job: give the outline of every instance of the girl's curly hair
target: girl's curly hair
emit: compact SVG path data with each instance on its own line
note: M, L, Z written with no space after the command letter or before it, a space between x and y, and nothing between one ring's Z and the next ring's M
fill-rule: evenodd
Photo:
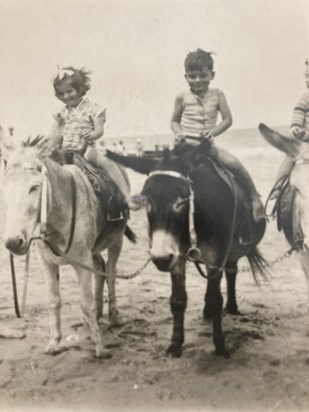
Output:
M91 88L89 75L92 73L84 67L80 68L82 69L77 69L71 66L62 68L64 74L63 76L57 75L53 82L53 84L57 97L57 87L65 83L71 86L78 92L80 96L84 96Z

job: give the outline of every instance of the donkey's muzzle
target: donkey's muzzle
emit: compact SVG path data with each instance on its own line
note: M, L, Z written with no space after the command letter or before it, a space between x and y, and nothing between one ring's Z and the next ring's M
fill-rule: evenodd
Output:
M25 238L21 233L20 235L19 235L12 237L8 237L5 241L5 246L10 252L21 255L26 253L28 248L27 245Z
M152 257L152 260L155 265L159 271L168 272L171 270L174 259L174 255L172 254L170 254L163 257Z

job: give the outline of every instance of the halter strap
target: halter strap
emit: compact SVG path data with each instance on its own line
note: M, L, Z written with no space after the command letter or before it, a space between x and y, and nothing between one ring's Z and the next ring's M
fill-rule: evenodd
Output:
M192 181L188 178L185 177L185 176L178 172L170 170L155 170L157 171L153 171L149 174L149 178L158 175L163 175L172 177L183 180L184 181L189 185L190 194L188 198L187 199L189 202L189 234L190 238L191 248L196 248L197 246L197 238L194 225L194 199L193 192L191 186Z
M153 171L149 174L149 178L150 177L158 175L164 175L172 177L181 179L183 180L190 185L191 183L191 181L183 175L180 173L175 171L169 170L155 170L157 171Z
M40 221L41 231L41 235L43 239L47 239L48 235L47 230L47 200L48 194L47 190L48 174L46 166L43 163L42 168L43 179L42 184L41 206ZM75 232L76 214L76 202L77 192L76 183L74 177L72 173L70 173L71 188L72 198L72 209L70 230L70 234L68 242L66 249L64 253L67 254L71 248ZM50 246L54 253L59 256L55 247L54 249L50 243Z

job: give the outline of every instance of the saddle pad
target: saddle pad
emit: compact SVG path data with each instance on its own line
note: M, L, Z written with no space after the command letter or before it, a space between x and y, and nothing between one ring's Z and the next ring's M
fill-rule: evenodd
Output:
M234 194L235 189L238 196L238 200L240 203L245 205L245 209L247 210L251 210L251 203L248 198L245 194L243 190L240 186L231 172L224 168L220 165L215 160L210 157L208 157L209 162L211 163L218 176L223 180L228 187L232 194Z
M293 229L292 222L293 212L293 208L295 197L295 188L291 187L288 183L283 189L277 203L277 226L279 231L283 229L286 236L289 241L293 239Z
M115 183L114 183L103 169L93 167L80 153L73 151L63 151L64 164L75 164L87 177L92 186L95 193L103 209L109 214L111 218L119 216L119 215L125 206L124 198Z
M238 183L232 173L225 169L214 159L207 155L207 160L209 161L213 168L216 173L225 184L230 191L233 196L236 195L237 197L237 203L238 207L236 212L238 216L237 220L238 222L237 226L235 227L234 238L236 242L243 242L248 243L252 242L253 231L252 226L252 208L251 203L248 197Z

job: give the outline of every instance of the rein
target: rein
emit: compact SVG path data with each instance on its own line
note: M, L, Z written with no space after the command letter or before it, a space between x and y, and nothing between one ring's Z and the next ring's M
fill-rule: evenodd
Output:
M47 227L47 210L48 206L47 202L48 198L47 188L48 182L48 176L47 169L45 165L43 165L42 168L43 179L42 184L41 200L40 219L40 225L41 239L47 241L48 236ZM72 204L72 210L70 230L70 234L68 242L66 249L64 253L67 254L70 250L72 245L75 232L76 218L76 202L77 196L76 194L77 192L75 179L71 173L71 182ZM60 249L53 245L49 241L49 245L54 254L59 254Z

